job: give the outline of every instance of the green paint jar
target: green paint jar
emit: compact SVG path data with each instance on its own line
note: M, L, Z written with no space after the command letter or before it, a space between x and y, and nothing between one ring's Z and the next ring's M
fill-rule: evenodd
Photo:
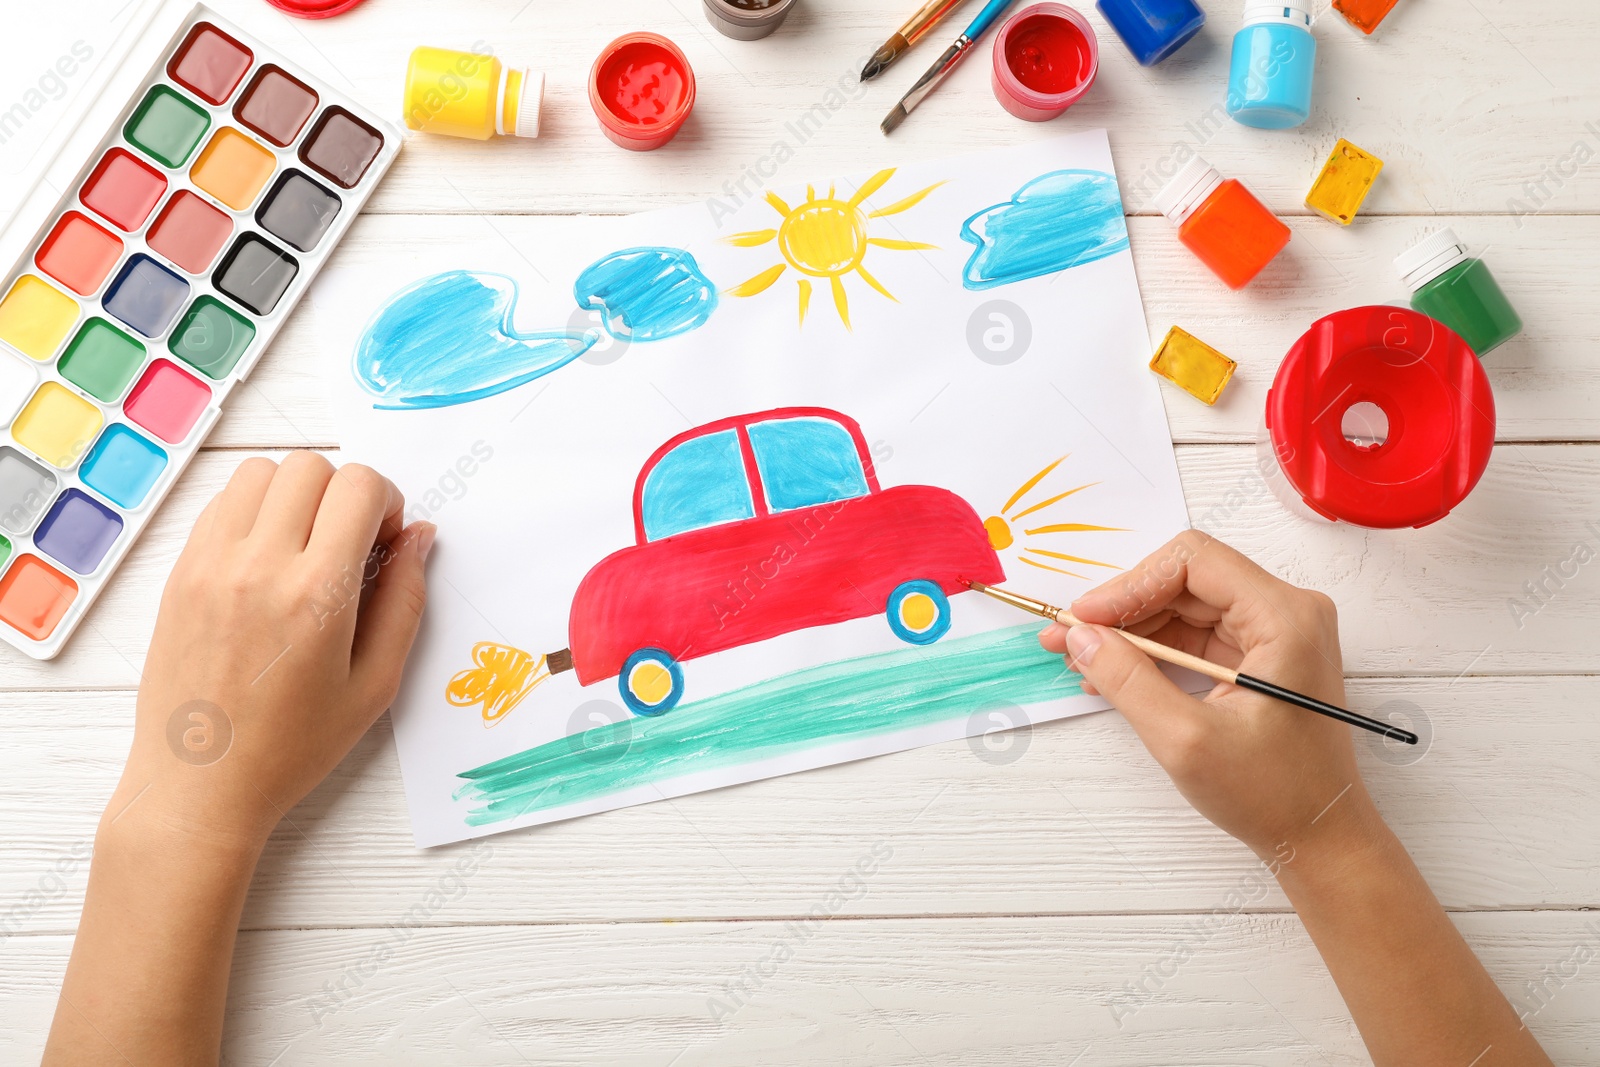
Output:
M1396 259L1394 264L1412 292L1411 307L1445 324L1462 337L1480 358L1521 332L1523 322L1502 291L1486 264L1480 259L1469 257L1466 247L1448 227L1433 234Z

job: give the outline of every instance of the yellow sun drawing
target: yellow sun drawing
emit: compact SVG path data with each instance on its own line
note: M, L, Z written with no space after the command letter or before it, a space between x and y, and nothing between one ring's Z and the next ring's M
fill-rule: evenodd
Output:
M1067 554L1050 548L1038 547L1032 542L1019 544L1015 525L1019 520L1042 511L1075 494L1100 483L1086 483L1056 494L1036 503L1027 504L1024 498L1068 457L1064 456L1052 462L1024 482L1001 507L1000 512L983 521L992 547L999 553L1016 547L1018 561L1034 567L1081 578L1085 576L1054 565L1055 561L1121 570L1119 565ZM1126 532L1123 528L1077 523L1048 523L1021 530L1023 537L1036 538L1044 535L1094 532Z
M738 247L755 247L775 241L784 260L726 291L736 297L752 297L768 289L790 268L801 275L798 281L799 323L803 325L813 290L812 279L829 279L833 301L843 324L850 329L849 307L843 277L852 272L885 297L896 299L866 268L863 262L870 247L894 250L931 250L938 246L920 242L869 235L869 220L895 215L913 207L944 182L935 183L884 208L868 212L862 203L894 176L894 167L877 172L847 199L838 199L832 186L824 198L817 198L814 187L808 186L806 201L792 208L772 191L765 198L783 219L776 229L741 232L725 239Z

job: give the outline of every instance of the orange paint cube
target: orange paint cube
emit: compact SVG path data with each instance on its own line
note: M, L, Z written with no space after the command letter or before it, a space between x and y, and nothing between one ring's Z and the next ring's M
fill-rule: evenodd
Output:
M24 553L0 578L0 620L35 641L45 640L53 633L78 593L77 583L36 556Z
M225 126L213 136L191 169L190 176L196 186L235 210L245 210L251 206L276 169L276 157L268 150L237 130Z

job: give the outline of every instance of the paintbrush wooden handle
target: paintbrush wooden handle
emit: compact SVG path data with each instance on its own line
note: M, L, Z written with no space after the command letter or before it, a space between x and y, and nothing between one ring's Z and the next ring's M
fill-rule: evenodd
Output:
M1135 647L1152 658L1191 670L1216 681L1229 683L1406 744L1415 745L1420 739L1415 733L1284 688L1146 638L1118 629L1118 633ZM1056 622L1068 626L1082 625L1081 621L1065 609L1058 609L1055 614Z
M1238 672L1234 670L1141 636L1118 629L1118 633L1142 652L1155 659L1188 669L1217 681L1233 684L1237 682ZM1067 626L1082 625L1081 621L1064 608L1056 612L1056 621Z

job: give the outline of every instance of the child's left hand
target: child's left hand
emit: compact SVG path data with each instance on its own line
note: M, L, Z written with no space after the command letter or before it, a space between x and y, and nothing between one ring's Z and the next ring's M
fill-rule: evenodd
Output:
M423 565L436 529L425 522L400 529L404 498L389 480L365 465L334 467L318 453L296 452L277 464L263 458L247 459L200 516L166 586L139 691L134 746L109 814L148 789L128 814L138 822L155 815L170 828L203 834L219 844L260 845L280 818L331 771L394 698L425 602ZM373 587L363 599L363 579Z

